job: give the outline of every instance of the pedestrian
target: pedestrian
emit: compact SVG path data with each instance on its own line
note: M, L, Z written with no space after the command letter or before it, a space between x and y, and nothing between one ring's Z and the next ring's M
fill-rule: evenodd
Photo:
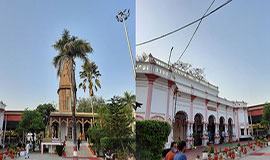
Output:
M176 155L177 151L177 143L176 142L172 142L171 144L171 148L169 149L171 149L167 154L165 158L165 160L173 160L175 155Z
M79 137L78 138L77 142L78 144L78 150L80 150L80 145L81 141Z
M178 142L178 143L181 142L181 137L179 135Z
M209 143L210 143L212 139L211 138L211 133L209 129L208 131Z
M224 143L225 139L225 133L226 132L222 131L222 143Z
M113 160L113 154L110 149L109 149L107 153L105 155L105 160Z
M25 148L26 149L25 158L25 159L29 158L29 155L30 145L28 140Z
M178 153L175 155L173 160L187 160L187 158L185 154L186 146L186 142L185 141L181 141L178 145Z

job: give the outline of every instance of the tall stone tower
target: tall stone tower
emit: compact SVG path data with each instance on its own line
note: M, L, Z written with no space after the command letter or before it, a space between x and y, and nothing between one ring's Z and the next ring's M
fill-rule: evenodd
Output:
M72 85L70 75L70 71L69 73L68 67L67 60L64 64L64 66L62 72L60 76L60 80L59 87L58 92L57 90L59 97L59 112L71 112L71 89ZM76 102L75 104L75 109L76 107Z

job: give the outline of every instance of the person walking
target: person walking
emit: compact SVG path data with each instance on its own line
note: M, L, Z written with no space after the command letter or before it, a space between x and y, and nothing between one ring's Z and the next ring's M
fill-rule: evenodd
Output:
M171 149L167 154L165 158L165 160L173 160L175 155L176 155L177 151L177 143L176 142L172 142L171 144L171 148L169 149Z
M112 154L111 150L107 150L109 151L105 154L105 160L113 160L113 152Z
M78 149L79 151L80 149L80 145L81 143L80 136L77 141Z
M187 158L185 154L186 146L186 142L185 141L181 141L178 145L178 150L179 152L175 155L173 160L187 160Z
M25 158L25 159L29 158L29 155L30 145L28 140L25 148L26 149Z

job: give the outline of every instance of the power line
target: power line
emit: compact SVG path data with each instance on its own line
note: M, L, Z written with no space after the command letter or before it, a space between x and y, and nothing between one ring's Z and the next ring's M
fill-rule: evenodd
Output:
M139 46L152 42L165 37L170 35L183 29L203 19L207 17L215 12L226 5L232 1L233 0L229 0L223 4L210 12L204 16L194 21L179 28L173 31L167 33L160 36L144 42L137 44L135 45L138 46Z
M198 24L190 39L187 45L180 56L177 61L179 61L189 46L191 42L199 27L203 19L201 19ZM212 6L215 1L216 0L213 0L209 7L208 7L206 11L203 15L204 17L206 15L209 10Z

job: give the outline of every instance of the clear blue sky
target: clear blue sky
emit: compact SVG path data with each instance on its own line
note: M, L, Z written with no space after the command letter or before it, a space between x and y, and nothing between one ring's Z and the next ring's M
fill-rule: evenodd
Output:
M270 20L269 18L270 12L269 8L270 4L270 0L262 0L258 1L252 0L234 0L226 6L205 19L203 21L189 48L181 60L189 63L196 67L205 68L206 79L211 83L219 87L220 96L232 100L243 100L249 103L248 105L264 103L270 100L270 86L269 82L270 76L270 71L269 67L270 57L269 51L270 34L269 30L270 26ZM136 0L136 44L145 41L182 26L202 16L212 1L213 0L172 0L168 1L160 0ZM174 47L172 58L173 63L177 60L195 29L196 24L166 38L136 48L136 53L140 54L143 52L149 53L166 62L168 61L169 53L172 46ZM212 9L227 1L225 0L216 0Z
M29 0L25 1L17 0L0 0L0 97L7 105L7 109L25 109L26 107L33 109L39 104L43 103L58 102L58 96L57 92L59 80L56 76L56 70L52 64L52 59L58 53L51 47L54 42L60 38L64 28L68 29L72 35L75 35L90 42L94 52L89 58L97 64L102 75L101 80L102 89L97 92L98 96L108 99L115 95L123 95L124 91L131 91L135 94L135 81L133 75L123 24L116 21L115 17L119 10L127 8L131 8L131 15L127 21L127 25L133 51L135 55L135 1L131 0L119 0L115 1L99 0L83 0L79 1L69 0L49 0L43 1ZM77 60L76 73L77 86L80 81L78 73L81 69L81 63ZM88 92L84 93L81 89L78 89L78 97L88 97Z

